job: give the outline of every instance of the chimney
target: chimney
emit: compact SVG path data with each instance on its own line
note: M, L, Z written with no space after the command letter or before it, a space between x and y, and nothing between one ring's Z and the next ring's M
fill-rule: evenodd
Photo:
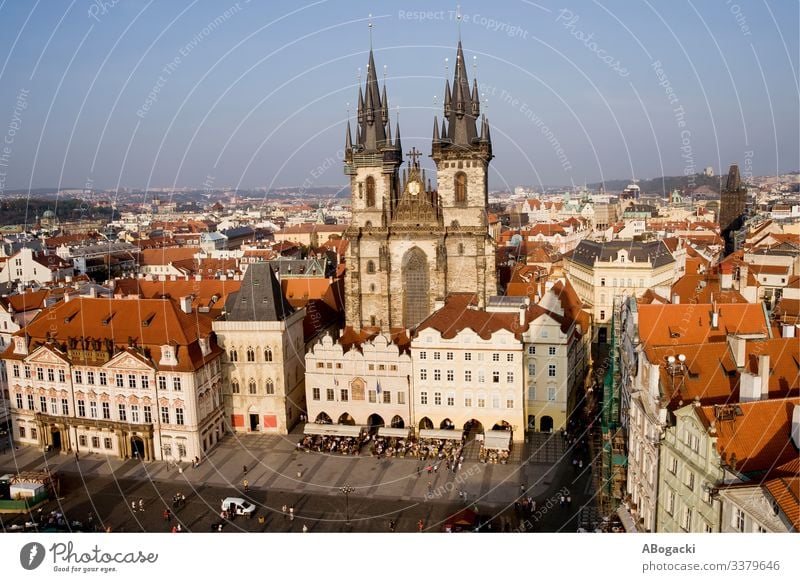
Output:
M764 400L768 399L769 389L770 363L770 358L769 354L760 354L758 357L758 372L761 382L760 381L761 387L760 399Z
M672 304L680 304L680 297L677 293L673 293L672 296Z
M523 303L519 308L519 324L520 326L524 326L526 322L526 316L527 312L526 307Z
M781 336L784 338L795 338L795 326L787 323L781 323Z
M192 296L185 296L180 298L179 303L180 301L180 307L183 312L187 314L192 314Z
M727 339L736 367L741 368L745 366L746 345L746 341L744 338L734 335L728 335Z
M89 297L92 298L96 298L97 296L97 292L95 287L93 286L91 286L89 292Z
M719 311L715 300L712 302L711 321L711 328L715 330L719 328Z
M63 301L66 303L70 301L71 297L70 293L69 292L65 292L63 297Z
M792 418L791 434L791 438L794 444L795 448L800 448L800 405L796 404L793 409Z

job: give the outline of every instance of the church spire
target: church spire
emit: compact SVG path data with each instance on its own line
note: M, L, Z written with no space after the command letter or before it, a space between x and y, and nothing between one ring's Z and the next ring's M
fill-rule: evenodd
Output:
M362 97L361 87L359 90L359 122L360 126L359 137L359 145L366 151L376 152L386 144L386 133L385 129L389 111L385 109L387 100L385 86L382 97L379 89L373 51L370 48L368 63L366 83Z
M394 145L395 149L400 150L398 151L402 152L402 149L400 132L399 119L396 124L396 137Z
M438 125L438 120L436 115L434 116L433 129L433 140L432 138L433 143L436 143L440 141L440 137Z
M347 152L351 150L352 150L352 146L351 129L350 122L348 119L347 123L346 132L346 140L345 151Z
M471 92L467 73L463 48L459 39L451 93L449 82L446 81L444 105L444 117L447 121L447 130L441 133L440 139L444 140L446 136L455 146L470 147L478 137L476 123L480 110L478 87L476 78Z

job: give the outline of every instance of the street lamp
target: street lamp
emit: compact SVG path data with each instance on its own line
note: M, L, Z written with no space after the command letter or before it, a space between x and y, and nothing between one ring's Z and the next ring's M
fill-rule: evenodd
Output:
M354 492L355 489L347 485L340 488L340 492L345 495L346 503L346 525L350 526L349 513L349 494Z

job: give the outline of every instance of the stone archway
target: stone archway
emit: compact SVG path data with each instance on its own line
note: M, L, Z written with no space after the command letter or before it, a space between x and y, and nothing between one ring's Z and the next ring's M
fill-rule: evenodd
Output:
M316 416L315 421L315 423L320 424L332 424L332 420L330 416L326 413L325 412L321 412Z
M405 424L403 419L400 415L396 415L392 418L391 423L391 428L404 428Z
M424 417L419 421L418 426L420 430L426 430L433 429L433 423L431 419L427 417Z

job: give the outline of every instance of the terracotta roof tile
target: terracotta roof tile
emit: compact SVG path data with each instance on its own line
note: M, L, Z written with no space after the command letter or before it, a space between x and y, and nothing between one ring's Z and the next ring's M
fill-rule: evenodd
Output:
M760 304L739 303L733 304L718 304L719 321L717 329L711 329L711 313L713 308L711 304L681 304L662 305L639 305L638 311L640 340L645 344L655 346L694 344L706 342L724 342L728 334L736 333L743 334L763 334L768 337L770 325Z
M771 474L776 476L768 476L764 483L764 486L790 521L795 533L800 531L800 459L796 458L776 468Z

